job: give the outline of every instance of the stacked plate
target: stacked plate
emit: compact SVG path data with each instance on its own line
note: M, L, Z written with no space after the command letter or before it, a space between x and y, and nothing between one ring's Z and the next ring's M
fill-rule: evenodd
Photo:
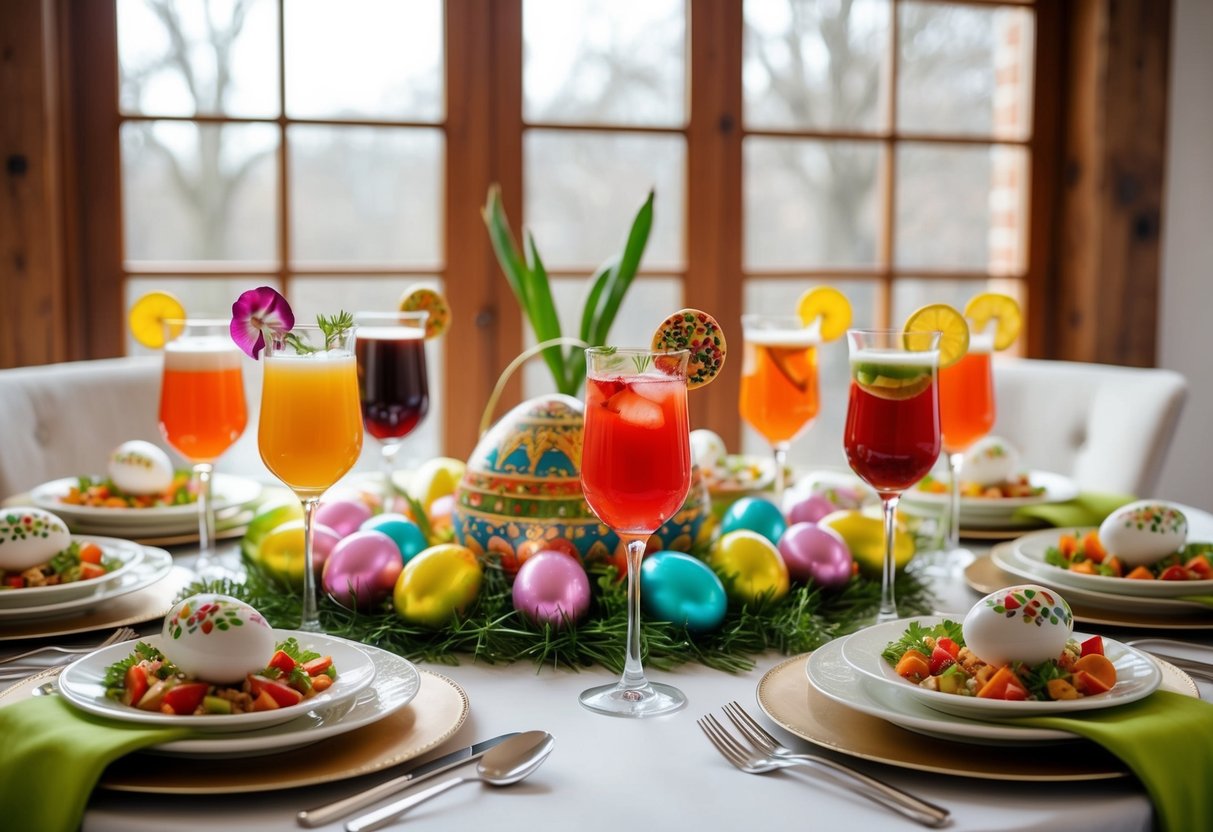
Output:
M75 533L121 536L146 543L166 545L198 538L198 509L196 504L147 508L99 507L66 504L61 500L79 480L75 478L64 478L43 484L30 491L29 503L61 517ZM251 517L251 504L259 498L262 486L254 480L230 475L215 474L212 483L213 499L220 533L238 534Z
M1073 499L1079 493L1077 485L1066 476L1042 471L1030 471L1028 477L1030 485L1044 489L1041 494L1028 497L996 498L960 497L960 523L962 532L970 531L981 532L1022 530L1040 526L1042 522L1034 518L1016 516L1017 510L1025 507L1062 502ZM911 488L902 495L900 506L909 513L934 516L945 511L949 498L948 493L937 493Z

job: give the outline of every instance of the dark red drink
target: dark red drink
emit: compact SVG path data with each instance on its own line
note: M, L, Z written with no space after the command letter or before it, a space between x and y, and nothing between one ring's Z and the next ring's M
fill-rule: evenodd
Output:
M385 327L359 327L355 344L362 415L367 433L379 440L401 439L411 433L427 413L429 400L424 341L419 332Z
M919 480L931 470L941 450L939 409L933 369L925 367L912 369L903 364L887 367L874 364L853 364L849 403L844 433L844 444L849 464L854 471L885 498L901 493Z

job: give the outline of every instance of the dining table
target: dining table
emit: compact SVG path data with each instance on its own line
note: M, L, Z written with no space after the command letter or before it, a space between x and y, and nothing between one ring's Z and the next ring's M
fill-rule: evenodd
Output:
M391 827L421 830L478 829L500 832L566 829L578 832L613 832L622 828L708 830L787 827L814 829L912 829L917 824L831 783L808 769L788 769L757 776L734 769L707 741L696 720L710 713L723 720L723 705L737 701L784 744L798 751L822 754L950 810L949 829L1139 832L1156 828L1152 805L1139 781L1127 774L1100 779L1055 777L1004 779L996 772L964 775L966 754L998 754L997 740L971 745L916 733L909 736L952 762L942 770L898 766L837 751L800 739L765 712L764 687L778 677L785 697L808 699L804 657L771 652L756 656L751 670L732 674L690 662L668 671L649 668L650 679L674 683L687 695L687 706L671 715L635 720L598 715L580 707L578 693L590 685L608 681L614 674L597 666L576 671L524 662L492 665L460 655L451 663L417 663L425 683L452 686L467 698L456 731L422 756L357 777L304 786L255 790L198 788L196 793L129 791L98 787L89 800L82 827L87 832L134 832L185 829L294 830L298 811L314 808L394 778L413 765L503 733L542 730L555 738L551 756L525 780L505 788L472 782L414 808ZM931 578L935 611L959 620L983 594L971 588L960 571ZM1191 642L1194 651L1213 650L1213 630L1169 631L1089 628L1120 640L1159 635ZM1079 741L1038 745L1039 754L1066 768L1065 755L1073 755L1076 765L1093 747ZM170 547L175 563L188 568L196 551L188 544ZM285 752L321 760L328 746L322 742ZM154 760L187 773L196 760L164 756ZM0 641L0 659L38 642ZM104 635L92 632L54 642L84 646ZM282 756L261 756L269 782ZM966 542L979 558L987 553L990 541ZM138 626L144 635L159 633L159 619ZM473 763L439 777L475 775ZM1213 685L1197 681L1201 698L1213 697ZM1209 513L1185 506L1192 515L1213 523ZM340 830L347 817L318 828Z

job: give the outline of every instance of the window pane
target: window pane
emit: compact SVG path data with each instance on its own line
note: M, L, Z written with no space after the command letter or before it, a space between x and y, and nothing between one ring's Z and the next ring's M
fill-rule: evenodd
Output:
M1010 138L1026 138L1030 127L1034 29L1032 12L1026 9L915 2L904 2L900 7L899 34L898 103L899 129L913 132L970 134Z
M533 233L542 258L549 269L565 268L589 271L622 251L631 223L651 189L655 189L654 222L643 261L646 269L680 268L684 261L685 143L681 136L609 134L532 130L525 133L525 224Z
M686 119L686 66L687 18L684 0L524 0L524 117L531 122L659 125L682 126Z
M1023 148L946 146L905 143L898 148L897 171L895 261L899 267L959 269L1016 273L1023 267L1027 220L1027 155Z
M745 236L745 264L747 268L779 268L875 265L880 217L878 198L881 146L874 142L825 141L752 137L744 140L743 153Z
M746 0L743 54L744 113L746 127L768 128L878 130L887 126L886 109L890 12L890 0L857 0L853 2L821 2L817 0Z
M344 262L434 266L441 262L443 138L439 130L424 128L337 127L310 125L293 125L288 132L291 185L292 259L296 262L325 263Z
M850 374L847 346L844 338L821 346L819 353L819 384L821 407L816 421L791 444L788 460L795 466L832 467L848 470L842 442ZM878 287L874 281L852 280L823 281L815 279L751 279L744 281L744 308L747 313L785 314L794 307L802 293L812 286L827 282L842 291L852 303L854 327L873 326L878 300ZM771 454L771 448L765 439L742 420L742 452L764 456ZM735 360L741 356L740 344L734 347ZM740 373L740 361L733 369Z
M120 107L122 112L158 115L195 115L276 116L278 112L278 72L277 3L273 0L230 0L214 3L154 2L150 0L117 0L118 45L120 70Z
M444 113L443 3L439 0L345 0L336 7L330 0L287 0L284 15L287 113L292 117L337 118L373 118L389 120L440 121Z
M276 262L277 210L277 127L266 124L201 125L187 122L126 122L121 129L125 248L127 260L223 260Z
M423 285L444 293L443 282L440 278L351 276L298 276L290 282L289 299L297 321L314 322L316 314L332 314L342 309L352 313L356 311L393 311L397 309L402 292L412 285ZM427 415L412 433L404 439L396 461L396 470L418 467L421 461L440 454L442 446L444 350L448 337L427 342L425 347L430 401ZM347 479L356 479L366 472L384 471L380 446L373 437L365 436L362 454Z

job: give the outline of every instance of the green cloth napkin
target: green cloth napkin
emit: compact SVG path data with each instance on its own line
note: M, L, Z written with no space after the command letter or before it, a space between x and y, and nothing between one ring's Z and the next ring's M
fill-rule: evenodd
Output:
M1074 717L1047 716L1018 719L1017 723L1037 727L1064 730L1087 738L1101 745L1127 765L1143 784L1152 801L1162 832L1183 832L1213 829L1213 791L1210 781L1213 776L1213 704L1185 695L1160 690L1139 701Z
M1027 506L1019 508L1012 515L1019 519L1037 519L1056 527L1074 527L1097 526L1115 510L1138 499L1130 495L1088 492L1083 492L1073 499L1065 502Z
M192 732L182 728L156 728L110 720L77 711L59 695L34 697L0 708L0 807L4 808L2 826L8 829L66 831L79 829L89 797L102 772L109 763L133 750L186 737Z

